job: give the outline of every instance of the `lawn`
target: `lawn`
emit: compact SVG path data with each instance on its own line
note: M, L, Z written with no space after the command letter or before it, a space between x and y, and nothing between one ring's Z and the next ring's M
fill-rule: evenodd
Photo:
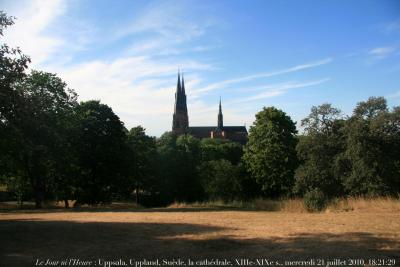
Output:
M396 259L396 266L400 266L400 213L387 211L363 212L352 211L348 212L303 213L254 211L201 208L164 208L166 209L122 210L93 210L67 211L60 209L13 211L3 211L0 215L0 266L34 266L44 260L59 261L57 267L65 260L69 260L68 266L84 266L74 264L73 259L92 261L91 266L108 265L103 260L113 260L111 266L124 263L119 258L130 264L129 259L142 260L153 260L174 259L191 260L220 259L240 260L245 263L247 259L269 259L278 260L283 264L301 260L319 259L328 260L338 259L347 261L345 266L350 265L349 259ZM179 261L169 263L177 265ZM393 263L391 260L382 263Z

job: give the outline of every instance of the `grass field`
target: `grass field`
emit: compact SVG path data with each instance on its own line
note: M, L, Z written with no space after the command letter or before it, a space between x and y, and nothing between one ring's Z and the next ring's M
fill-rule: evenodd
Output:
M36 260L58 260L73 259L90 260L107 259L111 260L126 259L199 259L274 259L282 261L316 259L325 259L335 259L347 260L346 265L339 266L349 266L349 259L396 259L396 266L400 266L400 212L384 208L356 209L347 212L331 210L321 213L273 211L253 211L211 207L190 207L186 206L157 209L137 209L129 210L123 209L109 210L88 209L74 210L53 209L41 210L4 210L0 215L0 266L35 266ZM104 262L97 262L98 266Z

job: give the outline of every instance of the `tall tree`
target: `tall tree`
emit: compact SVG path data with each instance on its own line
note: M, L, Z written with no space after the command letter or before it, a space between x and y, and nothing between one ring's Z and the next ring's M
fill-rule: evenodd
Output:
M161 136L157 141L157 145L159 169L159 192L162 204L167 204L173 201L185 201L190 202L199 200L203 197L203 192L197 170L200 160L200 144L199 140L190 135L184 135L178 136L172 132L168 132Z
M110 107L97 101L92 100L80 103L75 110L76 113L73 125L73 148L76 154L78 170L76 185L76 198L78 203L96 204L110 201L115 193L120 192L121 188L126 185L125 180L127 175L126 160L127 155L126 136L124 127L118 116L114 113Z
M19 48L11 48L6 44L1 44L0 49L0 123L4 123L12 118L12 117L17 115L15 110L21 102L21 91L14 85L27 75L25 72L30 62L30 58L23 54ZM0 38L3 38L3 30L14 24L14 18L7 16L7 14L0 10Z
M191 202L199 200L202 198L203 192L200 181L197 169L200 161L200 141L194 137L190 135L182 135L177 138L178 160L179 163L178 182L176 186L177 191L176 200L181 201L186 201Z
M146 191L151 192L155 184L155 180L156 170L154 167L157 154L156 153L156 147L155 138L146 135L144 127L138 126L137 127L131 128L127 136L127 141L129 149L130 156L128 165L129 171L129 184L127 187L131 191L135 190L136 198L136 202L139 203L139 199L140 191Z
M0 49L0 175L8 176L12 175L20 177L21 173L18 168L18 164L15 159L15 152L19 142L19 131L15 124L20 109L24 107L23 95L20 89L16 86L26 75L25 71L30 61L29 57L25 56L19 49L11 48L6 44L1 44ZM4 33L3 30L14 24L14 18L7 16L7 14L0 10L0 39L2 39ZM20 180L19 178L15 180Z
M158 180L156 184L157 189L153 193L153 205L165 205L175 200L177 193L176 187L175 186L177 183L180 170L180 166L178 153L178 149L176 144L177 136L174 132L165 132L161 137L156 140L157 150L157 160Z
M347 168L344 177L344 184L348 193L355 195L394 195L399 192L400 178L400 159L398 151L400 150L400 123L399 108L395 107L392 111L389 111L387 106L386 101L383 97L370 97L368 100L358 103L354 110L353 115L346 126L347 140L347 149L344 156Z
M312 106L310 115L302 120L301 124L304 128L304 135L299 137L299 142L296 148L298 157L301 163L296 171L294 192L301 195L314 190L320 190L328 197L340 195L343 191L341 183L341 174L336 172L336 163L345 149L345 137L343 131L344 121L342 118L341 111L330 104L322 104L321 106Z
M294 172L298 163L295 149L297 142L296 134L297 132L295 124L287 114L273 107L268 107L256 114L256 119L252 127L250 127L249 140L245 148L245 152L243 158L245 164L248 170L262 187L262 190L265 195L274 197L290 193L294 182Z
M19 93L20 97L20 102L13 106L13 116L9 116L5 121L8 127L12 129L15 136L7 140L13 140L12 156L13 160L16 164L15 172L17 172L28 180L33 189L36 207L40 209L47 193L48 197L52 191L50 188L54 185L55 177L63 172L63 168L59 168L60 164L65 161L61 155L66 145L65 141L66 125L69 118L76 103L76 95L74 91L67 88L66 84L58 77L54 74L37 71L31 71L33 72L15 84L16 89Z
M66 120L76 102L76 94L67 88L65 83L59 78L53 74L33 70L28 76L25 72L30 59L18 49L10 48L4 43L0 48L0 154L0 168L4 175L10 177L14 185L18 180L21 185L29 185L33 187L36 207L40 207L50 186L54 185L54 177L63 172L64 168L58 168L61 162L65 162L61 157L61 150L65 145L65 132ZM4 12L0 12L0 36L4 35L2 30L13 24L13 18L7 16ZM20 186L13 186L17 188L23 188Z

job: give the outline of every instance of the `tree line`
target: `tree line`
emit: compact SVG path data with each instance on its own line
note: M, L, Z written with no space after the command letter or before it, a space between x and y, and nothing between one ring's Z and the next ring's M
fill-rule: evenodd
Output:
M351 116L344 116L340 110L327 103L312 108L310 115L301 121L303 132L299 135L294 121L284 112L274 107L267 107L256 114L256 119L249 131L249 140L245 146L222 139L197 139L189 135L178 136L169 131L158 138L147 136L141 125L128 130L110 107L96 100L78 102L76 93L55 74L35 70L27 71L31 60L18 49L1 44L0 52L0 184L6 185L7 191L20 202L33 199L39 209L46 200L65 201L66 208L69 200L76 200L76 205L107 203L114 200L135 200L142 205L151 206L166 205L175 201L190 202L216 199L229 200L248 200L258 197L278 198L300 196L318 204L336 197L351 195L360 196L399 195L400 189L400 106L389 109L384 97L373 97L357 104ZM0 38L4 29L13 24L13 18L0 11Z

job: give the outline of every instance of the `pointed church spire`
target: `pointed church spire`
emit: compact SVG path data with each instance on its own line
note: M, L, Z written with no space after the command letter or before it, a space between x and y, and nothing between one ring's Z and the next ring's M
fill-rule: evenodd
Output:
M175 103L174 112L175 112L181 108L181 101L182 103L181 96L181 86L180 75L180 71L178 67L178 75L177 86L175 96Z
M176 133L181 133L179 134L185 133L188 127L188 118L186 100L186 96L182 87L181 80L180 75L180 71L178 68L178 78L176 91L175 96L175 104L173 117L172 130Z
M182 74L182 80L181 89L182 95L181 93L182 97L182 106L183 110L187 111L187 104L185 91L184 78L183 71Z
M177 92L181 91L181 86L180 71L178 67L178 73L177 88Z
M221 98L220 96L219 106L218 121L218 129L221 130L223 129L223 118L222 109L221 102Z
M184 95L185 93L184 78L184 76L183 71L182 73L182 80L181 89L183 93Z

